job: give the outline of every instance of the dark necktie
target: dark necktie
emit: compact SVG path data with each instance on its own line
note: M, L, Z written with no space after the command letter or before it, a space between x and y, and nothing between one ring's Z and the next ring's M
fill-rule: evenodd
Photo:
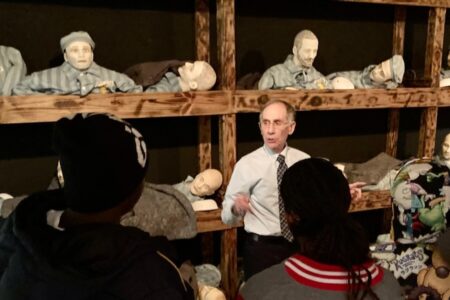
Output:
M286 218L285 214L284 203L281 196L280 190L280 186L282 178L284 173L287 169L287 166L285 162L285 157L281 154L276 158L279 163L277 171L278 194L279 204L279 214L281 233L283 237L289 241L293 241L293 236L289 229Z

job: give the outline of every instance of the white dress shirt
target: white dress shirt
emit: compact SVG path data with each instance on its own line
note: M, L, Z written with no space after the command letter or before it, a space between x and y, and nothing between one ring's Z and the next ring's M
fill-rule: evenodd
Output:
M265 146L262 147L244 156L237 162L234 169L222 204L223 208L221 217L224 223L232 225L239 221L241 217L234 215L231 210L234 204L234 199L237 194L249 194L251 211L247 212L244 217L244 229L248 232L264 235L281 236L279 217L277 171L278 165L277 158L279 154L273 152ZM284 155L287 166L289 167L298 161L310 157L309 155L297 149L286 146L280 154Z

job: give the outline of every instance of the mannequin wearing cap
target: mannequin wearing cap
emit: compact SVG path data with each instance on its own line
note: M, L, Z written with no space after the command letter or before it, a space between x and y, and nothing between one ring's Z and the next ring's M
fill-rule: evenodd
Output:
M21 54L17 49L10 47L4 46L0 46L0 95L9 96L14 85L15 85L26 76L26 66Z
M450 133L448 133L445 137L443 143L442 141L441 150L439 154L435 156L435 159L439 164L447 166L449 169L450 167Z
M146 232L134 227L119 225L120 217L131 210L142 194L144 178L148 167L147 149L142 135L130 124L110 114L90 113L79 113L56 121L53 137L53 145L61 163L61 169L64 175L64 188L35 193L22 200L10 216L3 220L0 238L0 276L2 280L0 287L0 299L61 299L70 295L70 299L128 299L132 300L161 299L170 294L173 299L194 299L193 291L180 276L172 246L166 238L161 236L151 236Z
M294 43L292 50L292 54L289 54L284 62L273 66L266 70L259 81L258 86L258 90L277 89L320 89L331 88L330 82L318 71L312 66L318 50L318 39L312 31L308 30L302 30L295 36Z
M179 183L173 185L173 187L179 191L187 197L192 204L195 210L203 210L201 205L206 205L205 201L212 205L211 209L218 209L217 205L214 200L210 199L205 199L205 197L213 195L220 187L222 184L223 179L222 175L219 170L213 169L206 169L198 174L195 178L189 176L183 181ZM203 202L201 203L195 203L197 202Z
M63 51L65 61L61 66L33 73L27 77L13 88L13 94L17 95L36 94L44 93L47 94L69 94L85 96L91 93L133 92L142 92L142 87L135 84L132 79L125 75L105 68L98 65L93 61L95 44L87 32L81 31L77 31L64 36L60 41L61 50Z
M216 81L216 73L209 63L205 61L194 61L193 63L187 62L182 65L175 71L170 71L164 74L160 81L146 88L145 92L174 92L199 91L209 90L213 87Z
M351 81L355 88L396 88L402 82L405 68L404 62L402 56L398 55L394 55L393 57L380 63L377 65L370 65L361 71L343 71L330 74L327 77L330 81L337 77L345 77Z

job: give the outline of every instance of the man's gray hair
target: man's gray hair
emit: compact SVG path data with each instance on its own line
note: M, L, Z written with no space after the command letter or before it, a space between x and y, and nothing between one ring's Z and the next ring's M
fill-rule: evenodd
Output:
M278 99L272 99L274 100L270 100L264 104L263 105L261 108L259 116L259 120L261 123L262 119L262 115L265 109L269 106L275 103L280 103L284 105L286 109L287 113L287 118L289 122L295 121L296 117L296 111L294 107L289 103L284 100Z
M295 46L299 49L302 45L303 39L309 39L318 40L317 36L311 31L309 30L301 30L295 37L294 42L294 46Z

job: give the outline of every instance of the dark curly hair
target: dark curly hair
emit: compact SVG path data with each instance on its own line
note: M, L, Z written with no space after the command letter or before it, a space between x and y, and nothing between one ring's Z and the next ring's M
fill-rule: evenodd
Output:
M291 216L289 226L298 244L300 253L319 262L342 266L350 273L349 287L347 295L347 299L378 299L377 295L370 289L371 277L365 283L354 270L355 266L362 267L363 263L367 261L369 256L369 243L363 228L348 215L351 198L348 182L340 170L326 160L318 158L310 158L298 162L289 168L284 174L280 190L285 206L286 213Z

